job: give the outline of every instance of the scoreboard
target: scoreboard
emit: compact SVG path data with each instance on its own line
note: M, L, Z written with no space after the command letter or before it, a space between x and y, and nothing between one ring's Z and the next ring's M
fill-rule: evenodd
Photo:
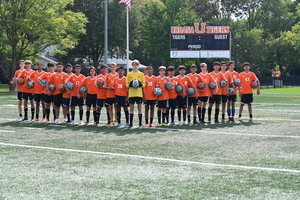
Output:
M170 57L173 58L230 58L231 40L230 33L223 33L219 34L213 33L208 33L204 34L170 34Z

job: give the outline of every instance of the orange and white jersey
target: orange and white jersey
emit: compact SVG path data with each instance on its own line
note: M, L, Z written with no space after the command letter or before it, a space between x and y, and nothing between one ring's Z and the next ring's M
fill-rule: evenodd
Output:
M107 99L107 90L109 89L100 88L99 90L98 88L97 99ZM103 79L105 84L107 84L107 75L105 75L101 74L97 76L97 79L101 78ZM115 92L114 90L111 91Z
M179 80L183 83L184 90L187 91L187 89L191 87L191 88L195 88L195 86L191 79L189 79L191 78L185 75L186 76L182 77L180 75L178 76L177 76ZM177 95L182 95L182 93L181 93Z
M196 74L190 74L192 73L188 74L187 73L188 78L189 76L196 88L198 84L198 82L203 82L205 85L205 79L204 81L200 75L195 73ZM195 97L196 93L190 96L188 97Z
M115 74L110 73L106 75L106 79L107 87L113 87L114 83L114 81L119 75L117 73ZM109 98L115 98L115 90L113 90L107 89L107 92L106 97Z
M38 77L44 76L42 75L46 73L45 71L41 71L41 72L36 71L32 73L30 77L30 79L34 81L34 94L44 94L45 92L45 88L36 81L40 78Z
M68 94L67 90L63 93L62 97L65 98L69 98L72 96ZM68 74L67 72L66 75L64 79L65 83L66 81L66 80L70 78L73 74L73 73Z
M115 95L120 96L126 96L127 98L128 88L126 88L126 78L124 75L121 79L119 76L115 78L113 83L112 86L113 87L115 88Z
M40 81L44 79L48 81L46 82L49 82L50 77L54 74L56 73L54 72L55 73L46 72L38 78ZM45 90L44 94L47 94L46 87ZM51 92L50 95L53 95L53 92Z
M227 81L227 85L229 86L229 85L233 84L233 81L231 73L227 71L228 72L222 73L223 72L219 72L223 74ZM229 87L223 87L225 88L220 88L222 96L223 95L227 95L227 88Z
M85 76L81 74L78 76L75 74L74 74L68 78L65 82L67 83L72 82L74 85L74 89L72 90L70 90L71 96L77 96L78 90L79 87L81 83L85 78ZM82 98L85 95L80 93L79 93Z
M249 72L247 73L243 72L239 74L239 77L241 81L241 93L244 94L252 94L253 92L253 88L251 87L252 81L257 81L258 79L254 73L253 72Z
M97 77L92 78L89 76L85 78L81 83L79 87L85 86L87 89L87 93L90 94L96 94L98 93L97 78Z
M158 76L157 79L157 85L162 91L162 95L157 97L158 102L159 101L168 100L169 98L169 93L168 91L165 87L165 83L170 80L165 76L163 77Z
M27 85L28 81L28 77L30 79L31 74L35 72L34 71L30 69L29 71L25 70L22 71L17 78L17 79L22 78L24 79L24 84L22 85L21 92L28 93L33 93L34 89L32 88L33 89L28 89Z
M169 99L177 99L175 98L179 95L178 94L175 89L177 85L179 85L184 86L180 79L177 77L171 77L173 78L168 77L169 81L169 82L173 83L173 88L172 90L168 90L169 94Z
M52 84L56 85L55 86L55 91L53 91L53 95L57 95L61 93L59 89L59 86L64 84L65 80L69 77L68 76L66 73L62 72L60 73L56 73L50 76L49 79L49 85Z
M150 77L146 75L145 76L146 86L144 88L143 93L143 97L147 100L157 100L157 95L156 97L153 93L153 90L156 88L157 84L157 77L153 76L153 75Z
M218 88L218 93L215 95L219 95L223 94L220 92L222 92L220 88L220 81L222 80L227 81L227 80L221 72L215 73L214 71L210 73L211 75L214 79L216 81L217 87L215 90Z
M231 73L231 75L233 79L233 82L235 79L239 79L239 73L235 71L231 72L229 71L227 72Z
M16 71L14 77L14 79L18 79L16 78L22 73L20 72L25 71L20 69ZM16 84L17 86L17 91L22 92L21 89L22 91L22 85Z
M214 82L215 82L215 80L211 75L210 73L199 73L199 76L203 78L202 79L205 81L202 83L206 84L206 86L204 90L204 92L200 92L198 93L200 97L207 97L211 96L211 91L208 86L209 83Z

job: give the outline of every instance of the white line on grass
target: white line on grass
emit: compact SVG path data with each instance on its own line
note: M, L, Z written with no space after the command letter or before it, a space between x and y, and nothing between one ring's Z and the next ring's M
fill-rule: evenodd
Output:
M268 171L284 172L295 173L300 173L300 170L284 169L275 168L259 167L248 166L236 165L216 164L214 163L207 163L192 161L188 161L182 160L172 159L157 157L144 156L127 154L114 153L104 152L100 152L84 150L68 149L62 148L46 147L38 146L24 145L16 144L4 143L0 143L0 145L7 146L20 147L29 148L42 149L59 151L74 152L81 153L96 154L113 156L117 156L135 158L164 161L180 163L187 164L192 164L209 166L222 167L253 170Z
M12 133L16 132L14 131L2 130L0 130L0 132Z

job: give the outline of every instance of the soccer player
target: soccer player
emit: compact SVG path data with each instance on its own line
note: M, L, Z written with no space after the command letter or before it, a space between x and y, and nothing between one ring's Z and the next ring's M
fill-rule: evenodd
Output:
M99 120L98 119L96 111L97 107L96 106L98 89L97 84L96 69L93 67L91 67L88 72L89 76L84 79L78 88L77 97L80 98L80 94L79 89L80 87L84 86L87 88L86 101L86 108L87 106L86 115L86 121L85 125L89 125L90 124L89 120L90 116L90 112L92 105L93 107L94 125L97 125Z
M97 82L100 82L100 79L103 85L99 86L98 84L99 91L98 89L97 98L97 108L96 113L97 119L97 123L99 123L100 116L102 108L103 107L106 105L107 89L107 67L106 65L102 65L100 66L101 74L97 76ZM110 125L110 117L109 113L108 106L106 106L107 122L108 125Z
M179 85L183 87L184 86L179 78L174 76L175 70L174 66L169 66L167 70L168 76L168 80L173 84L173 88L170 90L168 90L169 94L169 105L167 109L167 115L168 117L168 112L171 108L171 125L175 125L175 110L177 107L177 97L178 95L176 91L175 92L175 88L178 84ZM183 94L184 95L186 95L186 91L184 89Z
M118 124L114 125L117 127L122 126L121 121L121 107L123 107L125 115L126 120L126 124L125 127L128 127L129 125L129 117L128 104L128 100L127 96L128 92L125 84L126 82L126 78L124 75L125 72L123 67L122 66L118 68L117 69L118 77L116 77L112 85L115 89L115 103L117 116L117 120Z
M62 103L63 107L64 123L69 123L71 122L70 117L70 111L69 107L70 103L70 92L68 92L67 87L65 82L64 83L64 87L66 90L62 95L63 101ZM65 68L66 70L66 74L65 81L69 78L74 74L72 73L73 69L72 65L69 63L68 63Z
M143 101L145 105L145 123L144 127L155 127L154 123L153 125L154 111L154 107L156 103L157 99L157 95L156 97L153 93L154 88L157 86L157 79L154 75L153 77L153 67L151 66L147 66L146 71L145 82L146 80L146 85L143 91ZM150 124L149 121L149 108L150 110Z
M244 104L248 104L249 117L251 121L252 120L253 120L252 110L253 96L253 90L252 85L253 81L257 82L257 95L261 94L260 93L260 82L256 76L253 72L250 72L250 63L247 62L243 63L243 67L244 71L238 75L241 81L241 88L239 88L239 94L241 98L241 102L239 111L239 115L238 119L241 120Z
M198 82L205 82L199 74L197 74L197 65L191 65L190 70L192 72L186 75L191 79L195 86L195 93L192 95L188 96L188 107L187 111L188 117L188 122L190 125L191 121L190 115L191 111L191 107L193 106L193 114L194 118L193 120L193 124L198 124L197 119L197 115L199 115L199 113L197 113L198 98L199 94L198 93L198 89L196 88L198 84ZM198 110L199 112L199 109Z
M71 120L70 124L74 124L75 116L75 107L78 106L79 108L79 120L80 118L79 124L82 125L83 123L83 111L84 99L83 101L84 94L78 93L79 87L82 81L84 80L85 76L81 74L81 66L78 64L77 63L74 67L75 74L74 74L67 79L65 83L65 84L71 82L75 85L74 86L73 90L69 90L66 86L67 90L67 91L70 95L71 116Z
M23 63L25 63L25 67L26 69L21 72L17 78L17 81L21 79L25 80L24 81L24 83L22 86L22 90L23 94L22 98L24 101L24 117L22 121L24 121L28 120L28 100L30 101L31 107L31 120L35 119L34 118L34 114L35 110L33 96L33 88L28 88L28 82L31 81L30 77L33 72L34 72L31 68L32 62L29 60L27 60Z
M47 66L49 72L42 75L37 79L37 82L45 88L44 93L43 101L45 105L45 118L43 121L44 123L48 123L50 119L50 107L52 103L53 105L53 92L50 92L47 88L47 83L49 80L51 76L55 74L54 68L54 64L52 63L48 63ZM56 116L54 108L53 109L54 121L56 118ZM46 83L42 83L42 80L46 80Z
M212 96L211 91L207 85L212 82L215 82L214 78L210 75L212 74L207 73L207 64L205 63L201 63L200 66L201 69L201 73L199 73L199 77L200 75L204 81L203 83L205 84L204 89L203 91L199 91L199 95L198 112L198 117L200 122L201 120L201 123L206 123L205 119L206 109L206 105L208 101L208 98ZM199 113L201 113L201 117L200 115ZM216 90L215 92L217 92Z
M184 93L182 92L178 94L177 98L178 106L178 125L181 124L181 110L183 110L183 124L187 125L189 124L186 120L186 111L188 103L188 99L186 93L187 89L190 88L190 87L195 89L195 91L197 91L195 86L191 79L187 76L185 75L186 71L186 67L184 65L180 65L178 68L179 74L178 78L183 84L184 85L183 90L186 92ZM195 98L198 98L198 94L196 92Z
M32 120L35 121L39 121L39 115L40 107L40 103L42 103L42 111L43 115L42 122L45 118L45 109L44 98L45 88L41 85L37 81L39 77L44 76L42 75L46 73L47 72L43 71L43 67L44 67L42 62L38 62L37 65L37 71L33 72L30 77L34 82L34 100L36 104L36 114L35 119Z
M166 67L165 66L160 66L159 69L158 67L159 75L157 78L157 87L161 89L163 94L157 97L158 103L158 112L157 110L158 124L160 126L166 126L168 125L168 121L166 124L166 111L168 104L169 94L166 88L165 89L165 84L168 80L168 79L165 75L166 71ZM161 113L162 115L162 121L161 118Z
M67 78L68 78L67 74L63 72L63 69L64 67L62 62L58 62L57 65L57 73L56 73L49 77L49 79L47 83L47 89L49 92L49 85L51 84L55 85L55 89L53 92L53 105L55 112L56 119L55 119L54 123L59 123L60 107L62 105L63 101L61 88L64 88L64 83ZM50 95L50 92L47 94Z
M17 94L18 108L19 116L19 120L20 122L23 118L22 113L22 100L23 100L22 98L23 94L22 89L22 85L17 83L17 78L21 73L24 69L25 64L24 61L25 60L21 60L20 59L19 64L20 69L16 71L14 77L11 82L11 84L13 84L17 86ZM23 83L24 85L24 82Z
M222 62L221 65L221 73L223 74L227 81L227 83L226 87L220 88L221 92L222 110L222 122L225 122L225 119L226 105L228 101L228 89L230 85L235 91L235 87L233 83L233 79L231 73L228 71L226 71L227 67L227 66L226 62ZM230 119L227 120L230 121Z
M222 101L221 96L221 90L219 89L220 85L220 81L223 80L223 81L227 81L223 74L219 72L220 64L219 62L215 62L214 61L213 66L214 71L210 73L211 75L215 80L217 86L215 94L212 95L209 99L208 116L208 121L210 124L211 120L212 107L214 103L216 104L215 107L215 122L217 123L219 122L218 118L219 114L219 107Z
M138 109L139 127L142 127L142 107L141 107L143 96L143 88L146 86L144 74L138 70L140 64L138 60L133 60L132 63L133 70L127 74L126 79L126 87L129 88L128 93L129 102L130 106L130 123L129 127L133 127L134 105L136 102ZM137 88L133 87L133 80L137 80L139 83L138 87Z
M233 95L229 95L228 97L227 110L229 121L234 121L235 111L235 103L237 100L237 96L235 92ZM228 72L230 72L233 79L233 81L237 79L239 79L239 73L234 70L235 67L235 63L232 61L231 60L228 64L229 69Z
M114 81L118 76L117 71L116 73L117 65L117 64L113 62L111 64L110 62L110 67L111 73L107 74L106 80L107 86L108 87L106 97L106 104L108 107L109 116L110 120L110 125L113 126L117 124L116 119L115 121L116 115L115 117L116 113L114 112L115 110L115 89L109 89L112 88L112 85L114 85Z

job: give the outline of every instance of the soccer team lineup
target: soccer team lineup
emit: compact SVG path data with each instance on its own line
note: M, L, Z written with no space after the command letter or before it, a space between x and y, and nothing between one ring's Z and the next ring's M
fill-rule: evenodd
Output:
M239 73L234 70L236 64L232 61L227 62L213 62L213 72L207 72L207 64L191 65L188 71L184 64L177 67L171 66L160 66L158 70L159 76L153 76L153 66L147 66L144 73L139 70L139 60L132 61L132 71L125 76L125 68L114 63L110 63L109 67L105 65L100 65L100 75L95 68L90 66L87 77L81 73L82 67L78 65L64 64L60 62L56 64L49 63L44 67L42 62L38 62L36 72L32 68L32 62L28 60L20 60L19 65L20 69L16 71L14 77L11 82L17 86L17 94L19 121L28 121L48 123L64 123L84 125L96 125L101 124L100 117L102 108L106 109L107 125L119 127L147 127L197 124L227 122L234 122L236 115L238 120L242 120L243 108L246 103L248 107L248 119L253 120L252 108L253 98L253 89L257 87L256 94L260 95L260 82L254 73L250 71L251 64L247 62L243 63L243 72ZM138 113L138 124L134 124L134 113ZM239 113L236 113L236 106L239 106ZM176 70L180 74L175 76ZM46 66L48 72L44 71Z

